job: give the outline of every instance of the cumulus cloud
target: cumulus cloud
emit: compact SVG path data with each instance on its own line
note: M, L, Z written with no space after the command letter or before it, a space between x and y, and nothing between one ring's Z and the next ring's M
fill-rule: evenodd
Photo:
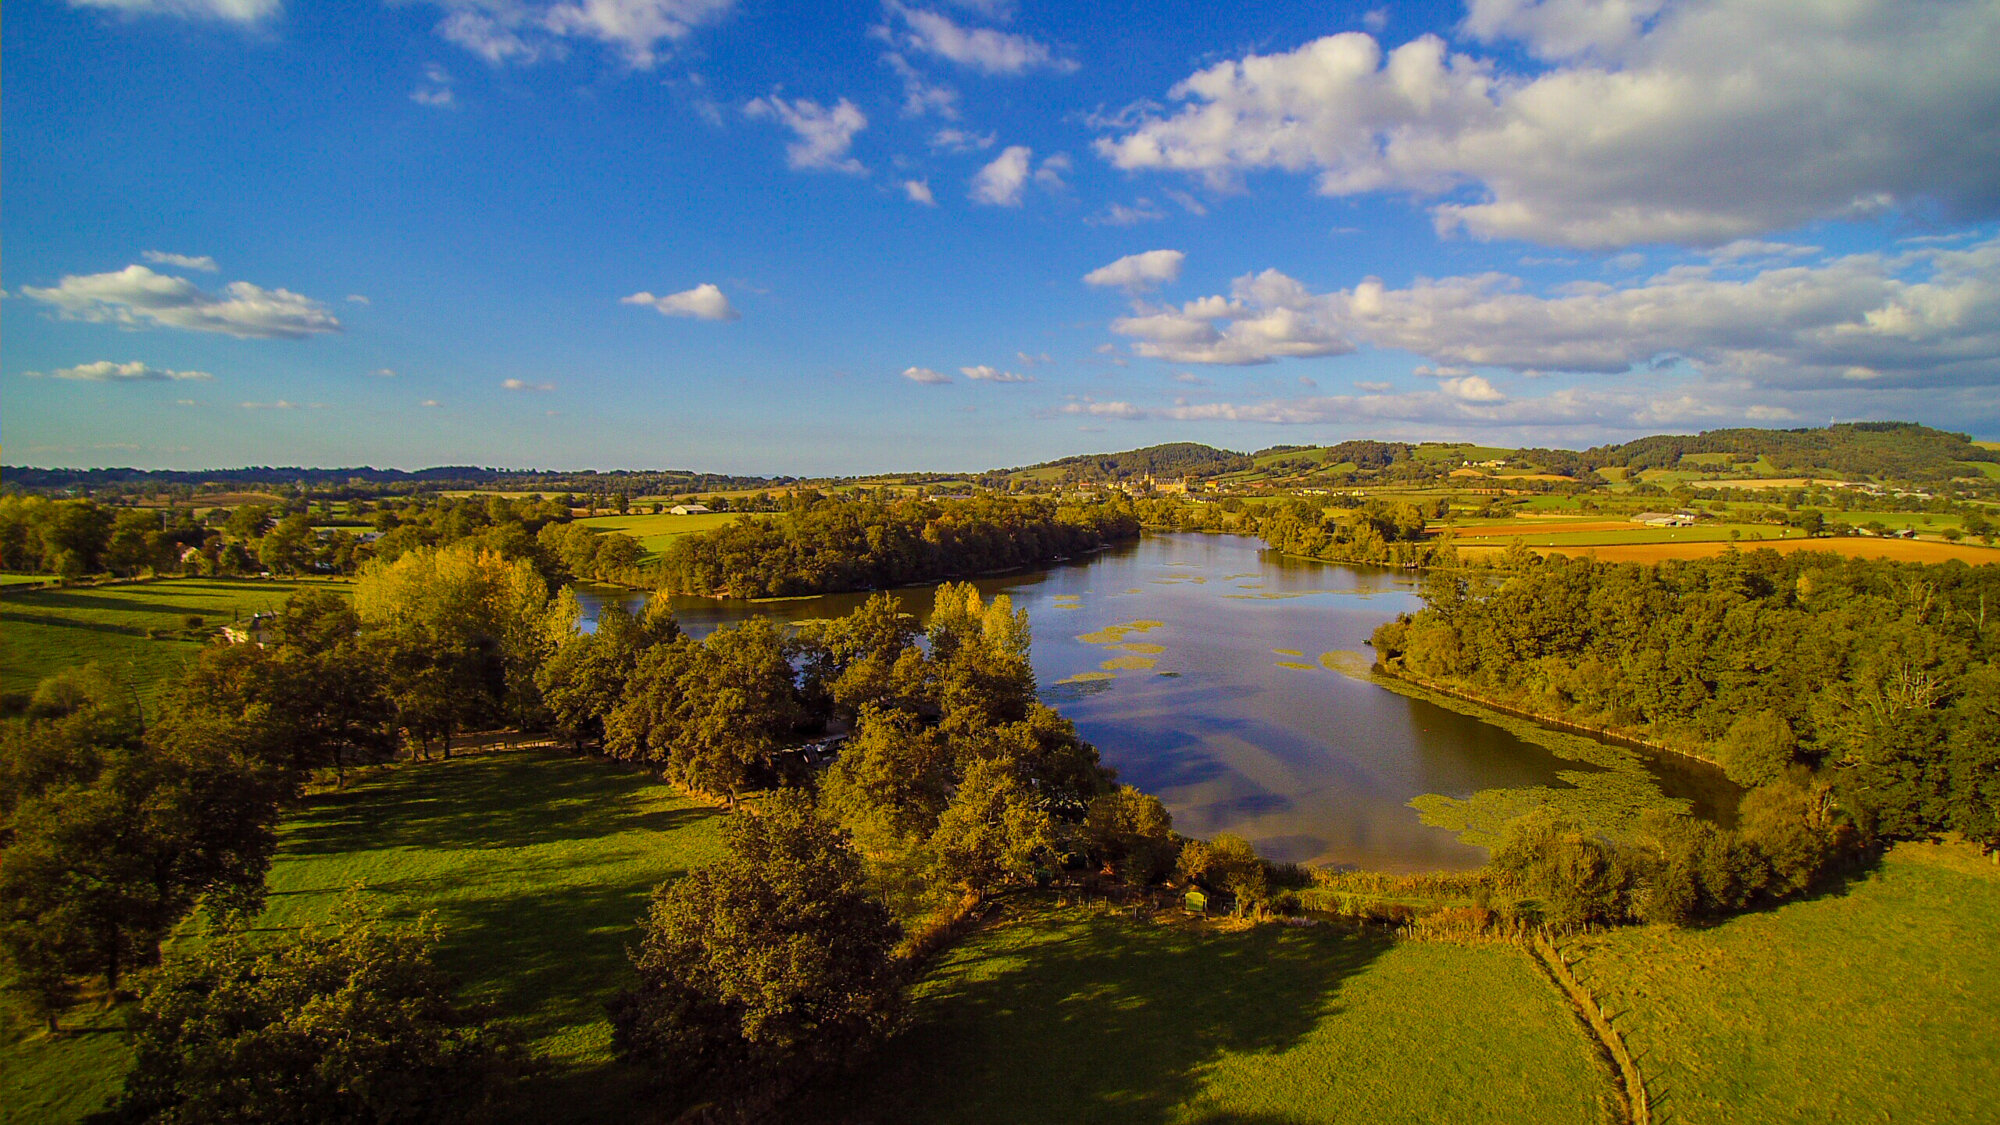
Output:
M885 29L888 39L906 49L939 57L989 75L1016 75L1039 69L1067 72L1077 70L1077 63L1057 55L1050 47L1026 36L991 29L966 27L939 13L911 7L889 0L885 7L903 22L901 32Z
M214 258L206 255L195 256L151 250L142 253L143 260L155 264L207 272L216 272L220 269Z
M685 317L714 321L732 321L740 319L740 314L731 304L724 293L714 283L702 283L694 288L662 296L643 291L621 298L620 303L652 307L664 316Z
M207 19L242 24L255 24L275 14L280 10L279 0L70 0L71 6L113 11L134 15L162 15L193 19Z
M849 155L853 137L868 125L867 117L845 97L829 108L809 99L786 100L774 93L771 97L755 99L745 105L745 113L754 118L776 120L794 133L797 139L787 145L787 164L794 169L838 171L857 175L866 171L861 162Z
M502 381L501 386L509 391L550 392L555 391L555 384L546 382L534 383L517 378L509 378Z
M899 53L891 51L882 57L903 82L904 88L903 117L917 118L932 114L948 120L955 120L958 116L959 93L956 89L933 81Z
M135 264L111 273L64 276L58 285L48 288L24 286L21 295L56 307L65 318L135 327L166 326L198 331L218 332L242 338L299 338L342 330L339 321L319 302L285 289L265 289L242 280L225 286L221 297L202 290L190 282Z
M732 0L436 0L432 2L446 14L436 28L438 35L495 65L528 64L564 55L569 41L597 42L616 52L630 67L649 70L658 63L664 46L684 40L699 27L719 21L735 5Z
M1146 309L1112 322L1113 331L1135 339L1138 353L1179 362L1256 363L1287 355L1330 354L1354 341L1412 352L1440 365L1418 373L1458 380L1472 367L1616 374L1674 355L1704 374L1749 378L1762 385L1990 386L2000 375L2000 238L1959 248L1928 247L1891 254L1854 254L1813 265L1779 264L1734 277L1703 266L1682 266L1629 284L1571 284L1551 294L1531 293L1520 279L1499 273L1420 280L1398 289L1371 278L1351 288L1318 295L1276 270L1240 278L1227 296L1205 297L1176 308Z
M1017 207L1021 205L1023 189L1030 179L1046 190L1060 190L1064 185L1061 175L1072 167L1069 160L1064 154L1056 154L1046 159L1037 167L1032 163L1032 150L1026 146L1015 145L1005 148L998 157L981 169L972 180L970 198L977 202L996 206Z
M194 370L176 370L153 367L142 362L116 363L109 361L98 361L49 371L45 377L65 380L107 383L124 383L148 381L200 381L214 378L210 373ZM45 378L42 372L24 372L25 376L31 378Z
M1060 410L1065 414L1131 420L1137 420L1147 417L1147 411L1131 403L1123 401L1099 401L1086 396L1066 403Z
M344 299L345 301L365 307L372 304L371 299L365 295L357 294L349 294Z
M1119 287L1133 292L1178 280L1185 257L1184 251L1161 249L1124 256L1083 276L1085 284L1101 287Z
M1131 205L1112 202L1102 212L1086 218L1085 222L1092 225L1121 226L1132 226L1143 222L1163 220L1167 214L1147 199L1141 198Z
M1596 249L1656 241L1711 246L1823 218L1859 216L1903 206L1936 206L1948 214L1981 218L2000 214L2000 67L2000 27L1989 0L1859 0L1838 4L1724 0L1668 6L1653 0L1475 0L1466 27L1474 40L1519 42L1549 65L1517 68L1500 55L1452 52L1443 39L1426 35L1388 51L1364 32L1331 35L1282 54L1245 56L1198 71L1169 91L1183 105L1168 114L1147 111L1097 144L1099 153L1120 168L1181 170L1226 183L1254 168L1317 173L1319 191L1335 196L1394 191L1446 197L1431 209L1439 230Z
M950 377L933 369L917 366L912 366L907 368L901 373L902 377L911 382L928 385L938 385L952 383Z
M927 181L908 180L903 182L902 186L906 196L910 201L935 208L936 202L933 193Z
M1022 189L1028 178L1032 150L1026 146L1008 146L994 161L981 169L973 178L971 196L973 201L998 206L1016 207L1020 205Z
M1025 383L1034 381L1031 377L985 365L960 367L961 373L970 380L1000 383Z

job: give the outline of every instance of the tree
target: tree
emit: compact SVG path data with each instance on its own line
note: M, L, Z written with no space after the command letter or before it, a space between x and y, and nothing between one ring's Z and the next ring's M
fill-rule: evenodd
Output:
M1023 883L1032 879L1038 858L1054 849L1054 824L1030 787L1019 779L1011 762L1003 759L977 759L966 770L951 803L940 816L929 845L935 854L937 879L978 897L1005 885Z
M759 812L732 815L726 830L726 858L656 889L635 961L641 984L612 1003L613 1039L621 1055L648 1063L675 1086L747 1084L774 1076L781 1066L796 1075L850 1059L889 1030L899 1010L904 981L890 953L900 934L888 912L867 890L861 862L845 833L820 816L803 794L782 791L765 800Z
M195 953L172 960L145 994L131 1024L135 1061L126 1081L125 1111L165 1125L185 1123L447 1122L469 1118L503 1075L513 1053L505 1034L483 1025L452 1002L450 981L434 962L443 933L428 914L409 927L391 927L351 896L329 926L309 928L274 942L256 942L240 932L221 935Z
M1099 796L1090 803L1083 828L1093 852L1133 885L1144 886L1160 881L1173 871L1181 849L1171 829L1171 818L1158 798L1127 785Z

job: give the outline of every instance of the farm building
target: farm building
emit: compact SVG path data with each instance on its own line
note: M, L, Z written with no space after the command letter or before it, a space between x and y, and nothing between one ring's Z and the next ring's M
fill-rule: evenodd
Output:
M704 504L679 504L669 509L670 514L677 515L688 515L709 514L712 510Z
M1653 527L1681 527L1692 526L1695 521L1694 514L1679 512L1668 513L1662 512L1642 512L1631 517L1631 521Z

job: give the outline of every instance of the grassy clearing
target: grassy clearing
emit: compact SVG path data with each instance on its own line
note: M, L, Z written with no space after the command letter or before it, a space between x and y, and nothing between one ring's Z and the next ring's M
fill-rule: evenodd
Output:
M587 518L575 522L596 530L621 532L639 540L647 558L655 557L674 539L685 535L708 531L725 526L742 518L742 513L714 513L679 516L668 514L634 514Z
M59 581L59 577L52 575L0 574L0 588L23 586L37 586Z
M2000 871L1968 847L1905 844L1892 851L1879 869L1841 893L1737 918L1708 930L1633 929L1569 942L1567 953L1582 956L1579 974L1614 1017L1645 1073L1659 1119L1689 1125L1714 1122L1951 1121L1993 1120L1994 1075L2000 1074L2000 963L1992 955L1992 936L2000 931Z
M344 582L236 579L174 579L127 585L60 589L8 591L0 607L0 692L26 692L53 671L95 662L113 677L129 681L148 703L207 640L188 637L183 628L186 617L199 615L208 629L257 612L278 609L296 589L312 584L345 593L349 588ZM161 639L150 638L149 631L166 632Z
M448 933L441 961L460 980L463 999L491 1003L521 1030L550 1067L520 1093L518 1120L623 1121L632 1119L640 1092L637 1076L612 1062L604 1003L630 979L625 952L653 886L720 856L720 814L629 768L536 749L411 764L314 801L285 824L262 927L287 928L323 920L346 891L357 884L400 916L433 909ZM115 1094L127 1059L120 1040L110 1032L49 1041L27 1029L17 1010L9 1009L8 1038L0 1046L0 1102L8 1121L74 1121Z
M1403 944L1337 929L1264 926L1237 933L1139 922L1111 913L1049 909L977 935L945 956L914 998L913 1024L866 1075L823 1096L799 1120L886 1123L1091 1123L1598 1122L1609 1086L1580 1028L1555 992L1513 947Z

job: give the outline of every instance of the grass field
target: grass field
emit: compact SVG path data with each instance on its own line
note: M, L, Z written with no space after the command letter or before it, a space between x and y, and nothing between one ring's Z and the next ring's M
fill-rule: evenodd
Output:
M58 576L48 575L0 574L0 588L20 586L37 586L59 581Z
M581 525L601 531L618 531L638 539L647 559L657 556L672 540L684 535L708 531L725 526L742 518L742 513L709 513L681 516L666 514L636 514L603 516L577 520Z
M433 909L448 933L441 961L460 979L466 1000L491 1002L522 1031L549 1066L519 1098L520 1121L625 1121L634 1118L637 1077L612 1063L604 1004L630 977L625 951L653 886L720 855L719 814L630 768L528 749L410 765L315 800L285 824L263 927L288 927L320 920L355 883L401 914ZM113 1033L44 1040L10 1008L0 1049L0 1114L8 1122L75 1121L115 1094L126 1056Z
M1525 956L1511 947L1402 944L1341 930L1266 926L1229 934L1140 922L1111 913L1051 909L979 934L947 954L915 996L913 1023L865 1078L826 1092L798 1120L885 1123L1231 1123L1235 1125L1328 1122L1599 1122L1610 1086L1582 1031L1552 986L1537 977Z
M2000 870L1969 847L1904 844L1892 851L1879 869L1841 893L1737 918L1707 930L1630 929L1566 943L1567 953L1581 956L1579 975L1611 1013L1646 1074L1658 1120L1684 1125L1730 1122L1971 1122L2000 1120L1994 1085L2000 1073L2000 961L1993 956L1993 936L2000 931Z
M156 697L158 686L174 677L205 641L188 638L183 631L187 616L200 616L209 628L261 611L278 609L295 589L310 584L345 593L346 583L239 579L171 579L139 584L62 589L8 591L0 606L0 692L30 692L41 679L62 668L96 662L111 676L131 683L146 702ZM152 640L147 631L167 631L172 635Z
M1888 559L1905 562L1935 563L1956 560L1973 565L2000 564L2000 549L1970 544L1868 538L1793 538L1782 540L1727 542L1681 542L1598 545L1555 549L1566 554L1593 554L1604 561L1645 562L1713 556L1734 547L1745 550L1767 547L1782 552L1805 550L1826 551L1850 557ZM1527 545L1547 551L1533 538Z

